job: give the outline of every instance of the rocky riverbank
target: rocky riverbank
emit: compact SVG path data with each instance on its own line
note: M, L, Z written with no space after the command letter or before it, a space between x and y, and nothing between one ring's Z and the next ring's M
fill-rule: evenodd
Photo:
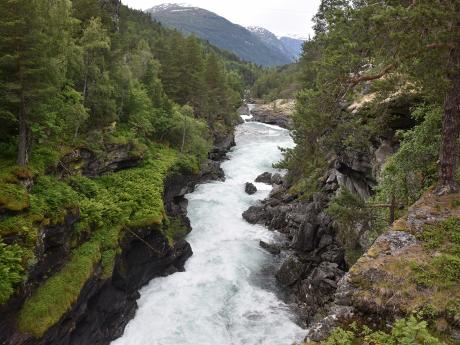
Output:
M262 103L256 102L251 110L252 120L255 121L278 126L287 129L292 129L293 125L292 115L294 111L295 105L295 101L288 99L281 99L268 103Z
M383 143L374 151L374 155L365 157L360 155L337 157L330 162L330 170L321 179L318 192L306 199L291 192L288 179L277 174L271 175L266 173L258 177L257 181L273 185L273 189L269 197L244 212L242 217L250 223L266 225L269 230L278 231L285 235L285 243L261 243L261 246L270 252L283 258L276 275L277 280L289 294L288 301L297 306L303 325L308 326L315 322L321 315L327 311L341 280L349 269L344 247L338 235L335 223L325 210L340 188L346 188L365 197L369 197L377 169L375 169L380 160L375 158L385 159L383 152L387 144ZM368 247L367 233L362 233L357 240L362 246L363 252Z
M17 294L7 303L0 307L0 345L73 345L90 344L105 345L122 335L126 325L134 316L139 295L139 289L155 277L168 275L183 270L185 262L192 254L192 249L184 238L191 229L187 214L187 201L184 196L193 190L196 184L215 179L223 179L224 175L219 162L225 158L225 154L234 144L234 134L216 136L214 148L209 156L211 158L202 164L200 172L195 174L176 172L170 173L165 182L163 200L168 218L176 220L173 225L164 224L133 228L126 231L119 244L119 248L112 274L107 277L100 263L96 264L71 309L64 314L59 321L38 338L20 331L17 324L17 316L24 302L45 279L62 268L69 258L72 234L79 219L79 214L66 216L65 223L43 229L41 243L36 263ZM117 171L135 167L142 158L129 154L132 149L115 145L107 149L107 154L100 157L88 150L78 150L62 159L61 175L71 174L74 163L78 162L78 166L86 176L95 177L109 171ZM181 227L179 232L171 226Z

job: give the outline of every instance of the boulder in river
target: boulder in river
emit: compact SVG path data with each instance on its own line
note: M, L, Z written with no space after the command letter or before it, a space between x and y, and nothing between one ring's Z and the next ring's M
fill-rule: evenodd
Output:
M267 184L271 184L272 182L272 174L268 172L264 172L255 179L255 182L263 183Z
M276 255L280 254L281 251L278 245L272 243L268 243L261 240L259 243L259 246L264 249L270 253L274 255Z
M252 195L256 193L257 192L257 188L252 183L248 182L245 185L245 192L250 195Z
M265 210L264 210L263 206L252 206L242 214L242 216L247 222L251 224L255 224L261 221L263 218L265 214Z

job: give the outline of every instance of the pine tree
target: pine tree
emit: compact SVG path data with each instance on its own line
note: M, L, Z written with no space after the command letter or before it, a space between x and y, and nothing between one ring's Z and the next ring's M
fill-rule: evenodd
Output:
M60 85L64 80L66 56L65 51L65 41L71 25L70 14L71 5L69 0L61 0L50 2L35 0L9 0L0 2L0 8L3 18L0 24L0 50L2 54L0 62L2 72L1 95L1 103L2 111L14 114L18 122L18 147L17 164L26 165L29 160L30 150L33 140L31 133L32 125L40 123L42 115L39 111L40 105L58 92Z

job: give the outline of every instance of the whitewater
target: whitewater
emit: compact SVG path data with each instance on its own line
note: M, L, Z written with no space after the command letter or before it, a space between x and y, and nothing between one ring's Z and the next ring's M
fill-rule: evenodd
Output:
M254 122L246 122L236 128L236 146L228 154L229 159L221 164L226 176L225 182L213 182L200 185L189 196L188 214L193 230L187 238L195 254L186 262L185 271L167 277L154 279L140 291L139 307L134 319L127 325L124 335L111 345L119 345L290 345L303 339L304 331L296 323L292 310L280 299L272 272L278 260L259 247L259 240L270 242L278 235L261 226L248 224L242 218L241 213L258 201L268 196L271 186L255 183L259 191L251 197L244 192L244 183L253 181L260 174L266 171L275 172L271 165L281 159L280 147L292 147L293 143L288 131L278 127Z

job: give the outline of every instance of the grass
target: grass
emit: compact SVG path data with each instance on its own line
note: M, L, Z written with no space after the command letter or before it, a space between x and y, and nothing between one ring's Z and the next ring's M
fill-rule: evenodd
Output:
M171 218L169 219L168 219L165 225L165 234L167 239L170 246L173 246L175 242L179 239L183 239L188 233L188 230L184 225L180 219L176 218Z
M92 275L95 265L101 260L100 244L96 241L91 241L84 244L73 252L72 256L68 263L63 267L59 273L51 277L27 300L20 312L18 319L19 329L23 332L27 332L38 338L52 325L56 323L72 306L77 300L81 290L85 284Z

